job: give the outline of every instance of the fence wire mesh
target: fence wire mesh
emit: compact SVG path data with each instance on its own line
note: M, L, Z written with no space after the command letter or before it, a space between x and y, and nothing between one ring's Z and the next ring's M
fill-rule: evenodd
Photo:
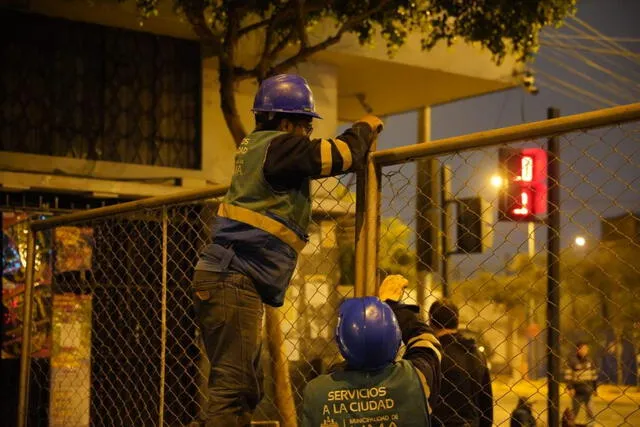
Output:
M196 425L206 402L207 361L201 356L191 297L191 279L199 251L208 243L218 201L206 199L67 224L37 233L29 425L71 424L77 421L93 425ZM427 158L382 168L381 221L377 262L381 274L404 274L411 283L405 301L421 304L425 317L431 304L444 293L460 307L461 333L474 339L490 369L493 392L494 425L507 425L520 396L529 400L540 425L547 417L547 251L545 223L497 222L499 192L492 177L498 170L498 146L487 148L451 153L431 161L434 174L426 174ZM573 355L577 341L588 342L597 369L598 393L590 400L599 426L640 425L638 370L640 278L640 159L638 123L560 134L560 186L561 347L559 356L564 363ZM302 251L283 308L267 311L267 320L280 327L263 329L265 342L277 342L277 346L264 345L265 395L253 419L287 421L276 402L283 397L276 382L289 374L291 386L286 399L293 400L298 420L304 386L340 358L332 338L339 304L345 297L354 296L355 178L349 176L313 182L314 203L309 245ZM493 243L481 253L474 253L474 233ZM547 146L543 139L509 144L510 148ZM572 406L564 385L561 389L560 411ZM20 295L5 299L4 304L19 307ZM20 319L16 319L14 346L19 343ZM431 176L442 177L447 185L427 180ZM443 164L452 172L440 174ZM447 269L439 268L445 258Z
M460 308L460 332L476 341L477 347L487 360L491 371L496 425L509 425L509 418L520 397L528 398L539 423L547 425L547 329L545 325L547 304L547 228L544 223L498 221L500 189L498 153L499 146L458 152L430 160L425 159L382 168L381 193L381 217L378 259L381 274L404 274L414 285L408 290L407 301L421 302L425 317L432 303L445 295ZM559 136L560 151L560 285L561 387L560 414L571 405L564 377L566 363L576 352L576 343L586 342L590 349L589 356L596 365L598 389L591 402L597 425L611 426L640 425L638 382L640 287L640 151L637 144L640 128L637 122L594 130L586 130ZM547 148L546 139L509 144L509 148ZM483 238L491 246L480 253L474 252L481 244L469 235ZM453 387L452 378L444 372L443 384ZM586 412L581 405L577 422L585 421ZM442 395L443 403L447 407L447 395Z
M198 331L194 321L191 281L200 250L210 241L210 230L219 201L214 199L136 211L82 222L74 222L38 233L38 250L45 255L37 258L35 301L41 301L42 289L50 300L34 303L34 334L31 367L29 425L127 425L144 426L157 425L180 426L197 425L206 404L207 359L201 356ZM254 416L254 421L282 420L284 416L276 404L276 379L288 373L292 385L288 395L299 409L305 384L336 361L338 353L333 338L338 306L344 297L353 294L353 248L355 217L354 175L313 181L313 219L309 231L309 243L301 253L284 306L278 310L268 310L266 321L277 322L277 332L264 327L263 366L265 373L265 396ZM21 318L17 320L13 355L20 354ZM4 304L15 302L14 312L20 313L19 296L10 296ZM275 351L267 342L281 343ZM28 223L24 223L18 232L28 230ZM49 271L47 279L39 271Z

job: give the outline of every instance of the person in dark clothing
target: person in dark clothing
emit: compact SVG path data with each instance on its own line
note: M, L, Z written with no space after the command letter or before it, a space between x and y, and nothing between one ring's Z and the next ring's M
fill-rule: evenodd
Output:
M589 423L593 422L595 418L591 404L591 398L597 389L597 371L594 364L588 355L589 348L586 342L578 342L576 345L576 352L567 361L565 369L565 380L567 384L567 388L572 400L572 412L574 417L578 417L581 406L584 404Z
M459 426L480 427L491 426L493 422L493 403L491 379L485 358L478 349L474 340L463 336L458 332L459 314L457 306L449 300L442 300L432 303L429 312L429 321L443 348L442 368L442 381L439 398L433 409L434 426L453 427Z
M367 115L335 139L309 139L313 128L312 120L321 118L315 111L313 96L307 83L301 76L286 74L272 77L262 81L254 102L256 129L242 141L237 150L234 171L229 190L219 208L213 231L213 242L205 247L195 268L193 283L195 313L210 367L208 378L208 406L204 414L206 426L249 426L252 414L262 397L262 379L260 362L263 309L263 303L275 307L283 306L285 294L296 265L298 254L308 241L307 230L311 217L310 180L349 172L363 167L370 145L382 128L381 119Z
M380 425L402 427L430 427L430 408L439 393L441 348L439 343L426 323L420 319L418 306L399 303L407 280L398 274L386 278L380 287L379 298L369 297L348 299L341 306L338 324L336 328L336 342L346 362L328 374L322 375L310 382L304 390L302 427L322 427L350 425ZM406 344L406 349L402 360L395 360L402 341Z
M525 398L520 397L516 407L511 414L510 421L510 427L536 427L536 422L535 418L533 414L531 403Z

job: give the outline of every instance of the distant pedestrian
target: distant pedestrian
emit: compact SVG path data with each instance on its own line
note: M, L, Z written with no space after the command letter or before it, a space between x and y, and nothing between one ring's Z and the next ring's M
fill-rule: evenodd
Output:
M445 299L433 303L429 310L429 322L442 346L443 354L441 366L442 374L442 379L440 396L433 409L433 427L491 427L493 423L493 408L492 387L490 375L484 355L479 350L475 341L462 335L458 330L459 322L459 309L453 302Z
M579 341L576 345L576 352L568 360L565 369L565 380L567 383L567 388L572 400L572 410L574 417L577 417L583 404L584 406L590 423L594 422L594 415L591 402L591 397L597 390L597 371L595 366L589 356L589 347L587 343Z
M533 414L532 407L531 403L525 398L520 397L518 401L517 406L511 414L510 423L510 427L533 427L537 426L535 418Z

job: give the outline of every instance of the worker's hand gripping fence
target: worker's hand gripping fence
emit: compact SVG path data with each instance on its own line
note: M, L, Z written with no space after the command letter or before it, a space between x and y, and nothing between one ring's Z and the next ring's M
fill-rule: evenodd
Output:
M603 425L640 425L637 371L640 261L638 122L616 123L640 117L639 107L572 119L563 126L536 124L502 130L499 137L485 134L433 143L434 151L406 154L406 148L377 152L369 164L380 168L380 232L366 258L384 274L404 274L412 283L404 300L422 303L423 314L443 290L442 262L446 253L446 293L460 308L461 330L476 340L476 348L490 366L493 385L495 425L506 425L520 395L532 401L534 415L544 422L547 410L558 413L571 405L560 371L560 407L547 406L547 264L546 225L535 223L533 241L526 223L497 222L498 189L491 185L491 176L498 171L498 146L546 148L546 138L554 133L559 136L560 240L560 347L552 347L560 361L567 360L578 340L589 342L600 385L592 403L597 422ZM185 426L196 422L206 404L206 362L200 355L197 330L194 323L190 284L198 253L209 240L218 201L211 192L205 197L176 198L171 202L143 205L118 213L61 219L55 224L36 226L38 239L31 244L33 256L25 256L35 270L37 289L40 264L51 262L53 304L40 303L27 292L35 313L46 312L29 323L35 339L39 327L52 332L51 349L37 347L37 338L26 364L30 368L29 425L72 423L72 418L96 425L158 425ZM302 391L307 382L339 358L333 340L337 308L343 298L354 294L355 182L348 176L314 183L314 220L284 305L271 320L280 326L266 329L264 352L265 398L256 412L255 420L299 420ZM439 178L441 165L449 166L450 191L442 197L437 181L427 190L428 177ZM481 254L472 253L478 235L492 234L494 243ZM47 240L53 249L50 261L41 253ZM377 216L376 204L370 204L368 227ZM375 293L374 279L362 289ZM280 386L288 374L291 388ZM375 180L366 193L375 194ZM483 198L476 208L472 198ZM467 252L456 251L456 245L465 247Z
M499 149L547 148L547 139L535 137L503 145L490 145L462 151L441 151L440 155L428 158L415 156L409 161L381 168L381 215L378 245L379 275L404 274L414 286L405 293L405 300L421 304L425 317L432 302L446 295L460 308L460 333L475 340L478 355L488 361L492 377L495 424L506 426L520 396L528 399L539 423L546 423L549 409L561 414L573 404L566 388L566 360L576 354L576 343L588 343L591 358L595 363L598 388L590 403L597 423L604 426L640 425L640 394L637 359L640 352L640 165L640 121L623 124L612 124L596 129L585 128L558 135L559 151L559 179L551 179L550 185L557 184L560 192L559 217L560 252L557 258L560 268L560 301L556 314L560 324L560 347L549 347L547 320L549 300L547 267L548 249L546 223L498 221L501 193L508 192L504 173L499 181ZM559 408L548 408L547 355L550 350L558 356ZM444 371L442 401L451 413L463 408L452 381ZM583 403L577 414L577 423L588 419ZM384 162L394 150L387 150L389 154L377 153ZM468 139L468 148L477 142L472 134ZM516 199L510 209L522 209Z
M65 217L54 227L45 226L36 233L38 250L49 242L44 255L36 257L35 293L48 286L54 301L44 308L47 313L40 315L41 297L34 299L32 343L34 348L30 361L29 425L97 425L140 426L160 425L185 426L197 423L206 404L208 363L200 354L198 331L194 321L191 281L200 250L210 241L210 229L220 199L208 198L182 203L178 202L92 218L90 210L82 220ZM302 252L284 305L280 310L267 310L267 323L276 326L264 328L263 367L265 374L265 397L255 413L254 420L279 420L285 425L295 425L305 384L336 361L337 353L333 340L338 307L343 297L353 292L353 245L355 226L355 175L313 181L313 219L309 231L309 243ZM51 285L40 284L40 270L51 268ZM51 346L43 346L40 338L52 337ZM282 389L282 379L288 377L292 387Z

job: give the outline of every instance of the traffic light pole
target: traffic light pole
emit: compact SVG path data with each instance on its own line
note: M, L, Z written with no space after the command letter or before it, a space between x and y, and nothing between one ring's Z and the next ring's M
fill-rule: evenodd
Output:
M441 242L439 238L440 207L438 160L433 156L417 161L416 221L417 275L417 298L421 313L425 311L427 297L431 290L434 274L438 272L441 261ZM421 143L429 143L431 135L431 107L423 107L419 112L418 138Z
M442 265L441 266L442 296L445 298L449 298L448 275L449 277L448 267L450 243L448 239L450 230L450 224L448 212L449 205L451 202L450 198L451 175L451 171L447 165L442 163L440 170L440 198L441 216L440 220Z
M547 303L546 314L547 342L547 358L548 362L547 371L548 393L547 399L548 403L548 421L547 425L555 427L560 425L559 389L560 361L560 236L560 165L559 161L560 149L558 137L553 136L548 141L548 202L547 233ZM547 117L551 119L559 117L560 113L558 109L551 107L548 111Z
M536 223L532 221L527 222L528 246L528 252L529 262L532 263L535 256L536 244L536 238L535 234L536 228ZM535 355L533 345L533 338L529 330L527 333L527 354L526 359L527 363L526 365L527 369L525 373L526 378L530 378L532 370L535 365ZM535 322L534 317L534 304L531 296L527 296L526 307L526 322L528 328Z

